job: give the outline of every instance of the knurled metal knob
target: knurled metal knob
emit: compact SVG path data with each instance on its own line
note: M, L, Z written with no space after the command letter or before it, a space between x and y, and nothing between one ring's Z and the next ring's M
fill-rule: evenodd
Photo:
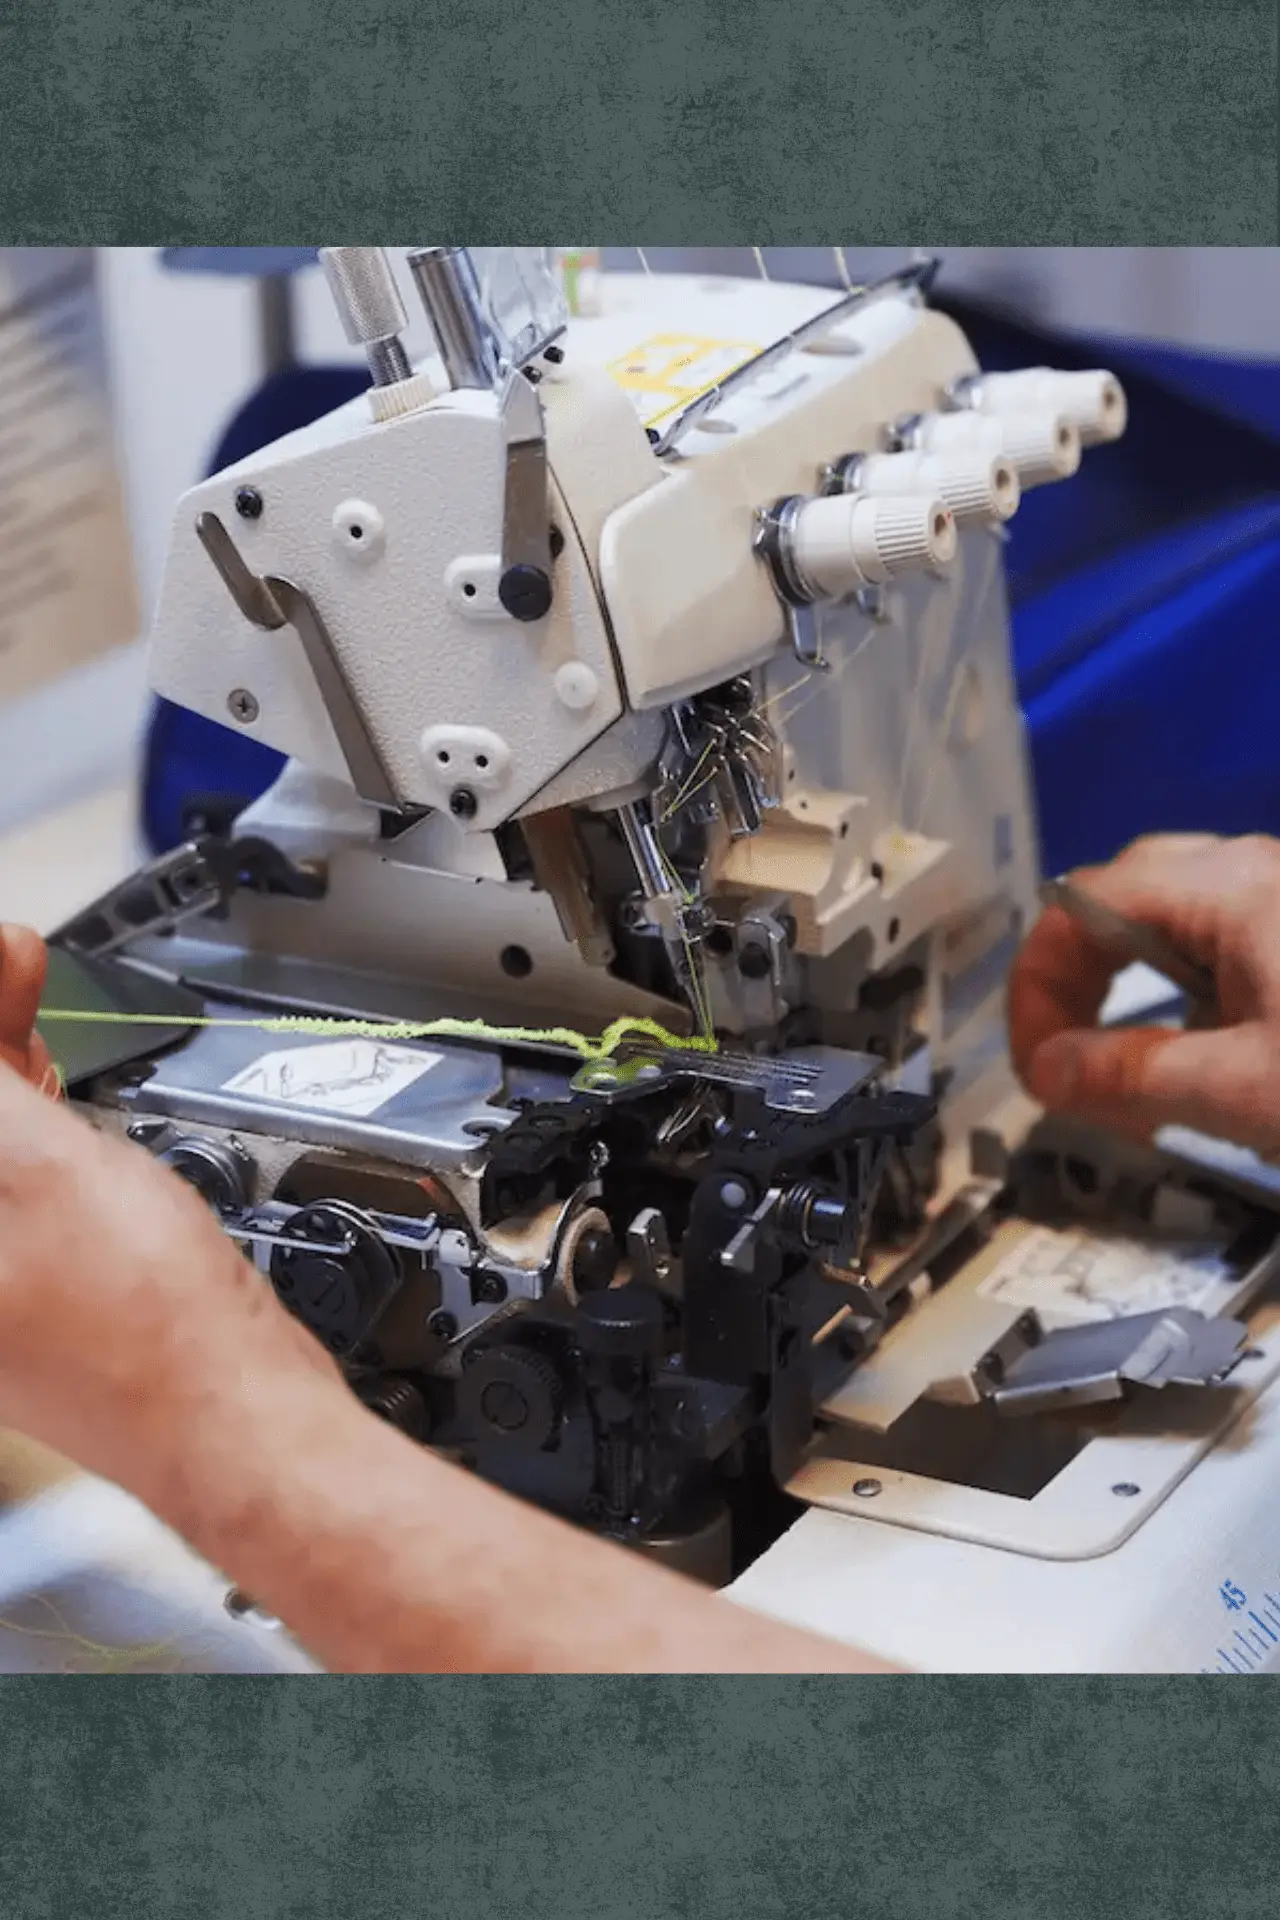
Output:
M400 338L409 323L385 249L378 247L321 248L320 259L348 342L365 350L376 385L387 385L409 377L410 369Z

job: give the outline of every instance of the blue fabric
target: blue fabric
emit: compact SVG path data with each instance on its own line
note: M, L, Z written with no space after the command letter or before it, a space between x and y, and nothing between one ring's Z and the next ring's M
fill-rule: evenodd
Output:
M985 368L1111 366L1127 386L1131 425L1120 443L1091 451L1071 482L1028 492L1011 526L1008 561L1017 685L1026 710L1044 865L1049 872L1108 857L1138 833L1179 829L1280 832L1280 753L1273 738L1280 688L1280 365L1227 360L1121 341L1068 340L944 298ZM245 804L269 786L282 761L241 734L159 703L149 744L144 812L147 836L157 850L174 844L184 833L184 811L194 796L221 795ZM269 380L232 421L211 467L216 471L342 403L366 384L362 372L301 368ZM212 250L243 263L214 270L261 272L246 257L308 250Z
M233 276L269 277L293 273L312 264L318 257L318 249L302 248L166 248L160 250L163 265L170 270L215 273Z
M1192 353L1174 348L1149 346L1126 348L1126 361L1171 391L1200 404L1211 403L1220 414L1280 442L1280 366L1263 361Z
M1280 367L1179 354L1113 339L1064 338L944 298L940 290L936 303L950 310L968 334L981 367L992 372L1045 364L1068 370L1111 367L1125 385L1129 406L1129 427L1119 442L1090 450L1072 480L1028 492L1011 524L1007 557L1011 598L1015 608L1080 569L1166 529L1177 529L1280 490L1280 435L1253 424L1245 395L1251 383L1257 388L1261 419L1267 421L1269 407L1280 408Z
M1280 498L1279 494L1127 547L1121 554L1080 570L1019 607L1016 624L1018 683L1024 702L1041 696L1068 671L1113 640L1126 623L1136 622L1203 578L1225 573L1240 556L1248 556L1280 533Z
M1280 501L1280 497L1199 525L1188 535L1159 537L1022 607L1015 624L1015 670L1028 721L1044 869L1054 872L1109 858L1138 834L1159 831L1280 832Z

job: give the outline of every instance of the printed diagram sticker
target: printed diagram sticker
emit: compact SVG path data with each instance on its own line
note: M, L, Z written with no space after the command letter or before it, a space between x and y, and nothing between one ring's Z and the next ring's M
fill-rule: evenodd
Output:
M647 427L690 404L760 352L754 344L675 334L656 335L610 363L607 370L617 385L628 394L642 423Z
M1087 1231L1064 1231L1039 1226L1024 1236L979 1285L978 1293L1037 1311L1046 1328L1064 1327L1179 1307L1213 1314L1229 1297L1238 1279L1221 1245L1155 1244L1128 1238L1096 1238Z
M260 1057L225 1083L223 1090L304 1109L369 1117L440 1063L442 1054L383 1043L368 1037L276 1050Z

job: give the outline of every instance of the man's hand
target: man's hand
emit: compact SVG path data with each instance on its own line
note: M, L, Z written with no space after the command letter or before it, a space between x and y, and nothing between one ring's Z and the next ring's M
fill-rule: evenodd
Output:
M57 1074L34 1026L45 976L46 952L40 937L23 929L0 929L0 1425L14 1426L97 1471L128 1480L141 1450L165 1438L152 1430L184 1404L193 1415L205 1383L222 1367L267 1378L318 1371L336 1379L336 1368L319 1344L278 1304L272 1291L228 1239L196 1192L139 1148L99 1132L68 1108L40 1096L57 1088Z
M1117 912L1161 930L1189 958L1210 968L1216 980L1223 1025L1214 1030L1185 1032L1157 1028L1098 1031L1096 1022L1114 976L1123 965L1064 910L1049 907L1032 930L1012 973L1008 999L1013 1062L1029 1092L1046 1107L1143 1139L1166 1125L1182 1125L1272 1155L1280 1151L1280 841L1256 835L1229 841L1208 835L1169 835L1139 840L1108 866L1072 875L1081 888Z
M30 929L0 925L0 1062L40 1089L55 1096L61 1091L58 1075L44 1042L34 1029L46 977L47 952L43 941Z

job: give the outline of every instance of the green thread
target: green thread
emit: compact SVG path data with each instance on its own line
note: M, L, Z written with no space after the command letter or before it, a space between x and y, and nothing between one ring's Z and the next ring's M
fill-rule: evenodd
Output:
M170 1018L146 1014L41 1008L38 1021L144 1025L163 1028L168 1026L253 1029L268 1033L305 1033L333 1037L371 1037L383 1039L458 1038L500 1044L552 1045L571 1049L587 1061L611 1059L630 1036L646 1038L667 1049L711 1053L717 1051L717 1040L709 1034L687 1037L675 1036L654 1020L641 1016L624 1016L612 1022L597 1039L560 1026L543 1029L492 1026L484 1022L444 1019L422 1023L341 1019L304 1016L241 1018L181 1015Z

